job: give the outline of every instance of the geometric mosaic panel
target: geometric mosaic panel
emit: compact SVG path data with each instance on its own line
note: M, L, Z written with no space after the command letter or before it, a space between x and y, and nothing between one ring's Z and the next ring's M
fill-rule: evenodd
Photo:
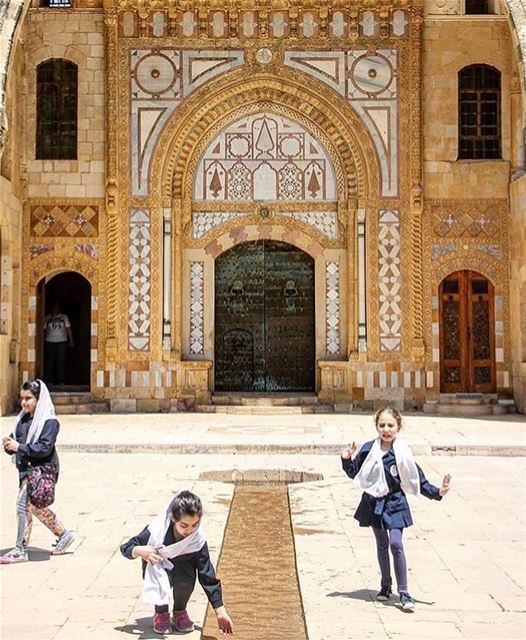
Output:
M467 201L456 205L436 205L431 207L433 219L433 230L439 236L453 239L463 237L476 237L495 238L501 230L501 221L500 208L493 203L471 202Z
M165 126L182 101L203 84L244 64L244 51L230 50L134 49L130 49L130 91L131 113L130 131L131 135L131 178L133 196L148 196L149 173L153 152L157 142Z
M49 206L37 205L30 208L30 232L32 236L41 237L94 237L98 235L98 219L99 207L90 205L55 205Z
M329 239L335 241L338 237L338 224L337 213L332 211L309 211L305 212L301 211L276 211L276 217L282 216L300 221L312 227L317 231ZM209 231L231 220L238 220L251 214L248 213L236 212L201 211L192 213L192 235L194 239L199 239L206 235Z
M328 261L326 264L325 274L326 284L326 350L327 354L332 355L339 354L341 345L340 328L340 276L339 263L334 261Z
M353 108L368 130L371 139L376 149L380 166L382 195L388 197L396 196L398 192L398 143L397 75L398 57L396 49L367 49L296 51L285 51L284 58L285 64L319 80L344 97ZM367 35L373 36L376 28L373 12L366 12L370 16L362 22ZM397 14L397 29L402 29L404 16Z
M204 354L204 262L190 262L190 353L195 354Z
M151 307L151 215L149 210L132 208L130 212L129 223L129 254L128 315L128 343L130 351L148 351L150 347Z
M249 116L228 126L208 145L198 165L194 189L194 199L198 201L206 200L214 202L231 201L277 200L294 201L336 201L336 189L334 173L331 161L325 149L312 135L297 123L273 114L263 112Z
M385 352L398 351L401 346L401 297L400 293L401 285L400 258L400 223L398 210L381 210L379 214L378 262L380 351Z

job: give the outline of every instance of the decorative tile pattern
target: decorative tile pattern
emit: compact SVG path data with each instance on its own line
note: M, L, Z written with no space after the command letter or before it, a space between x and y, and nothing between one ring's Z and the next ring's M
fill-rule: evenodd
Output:
M53 245L39 244L34 244L29 246L30 260L32 260L46 252L53 251L54 247Z
M244 52L240 50L191 50L169 49L131 49L130 54L131 139L132 153L132 196L147 196L149 171L153 151L160 135L166 124L182 100L206 82L244 64Z
M456 246L452 244L433 244L431 247L431 257L432 261L434 261L441 257L450 253L456 251Z
M477 244L477 250L488 255L489 255L498 260L502 260L502 249L501 245L493 244Z
M204 354L204 262L190 262L190 354Z
M379 317L380 339L380 350L384 352L398 351L401 347L401 322L402 316L400 303L401 299L400 291L401 283L400 260L400 223L398 210L381 210L379 216L378 260L379 264Z
M220 226L229 220L242 218L250 214L225 212L215 212L193 212L192 217L192 234L194 239L198 239L202 237L211 230L216 227Z
M333 168L327 152L315 138L298 124L274 114L258 113L235 123L223 130L207 147L198 165L194 189L194 200L207 202L266 200L305 201L336 201L336 183Z
M30 221L31 235L38 237L97 237L98 231L99 207L90 205L55 205L49 206L37 205L30 208Z
M210 11L207 18L203 19L198 8L182 9L171 6L169 14L165 11L152 10L147 14L147 4L141 11L140 18L137 12L126 11L122 13L119 21L120 35L124 37L138 37L140 28L145 31L145 35L156 38L174 37L179 38L218 38L237 37L242 39L295 37L302 38L317 38L321 37L346 38L352 33L358 32L362 38L379 36L381 20L383 21L388 35L397 37L408 36L406 25L408 21L408 12L403 10L394 10L387 22L375 9L361 12L341 10L330 11L328 16L326 9L296 10L269 10L268 6L263 6L258 10ZM435 4L443 5L446 0L435 0ZM460 0L447 0L448 6L454 3Z
M331 240L335 240L339 237L337 212L333 211L317 211L303 212L277 211L276 216L281 216L297 220L312 227L327 238ZM203 237L214 228L218 227L231 220L238 220L242 218L247 217L250 213L236 212L219 212L210 211L206 212L193 212L192 217L192 235L194 239L199 239Z
M495 238L501 230L500 207L490 202L485 203L480 201L466 201L456 205L436 205L432 207L433 230L438 236L451 238L462 237L478 237Z
M129 302L128 313L128 343L130 351L148 351L150 347L151 311L151 215L149 209L139 209L131 208L130 212L129 225L129 273L128 298Z
M327 261L325 270L326 288L326 351L328 355L335 355L340 353L341 342L340 331L340 276L339 263L335 261Z
M398 196L397 97L397 73L398 59L396 49L379 49L373 50L357 49L355 50L309 51L286 51L284 60L287 65L303 72L323 82L344 97L355 110L368 130L379 157L382 181L382 195L388 197ZM374 11L367 11L362 14L361 29L364 36L374 36L378 29L378 19ZM404 12L397 12L393 17L393 28L398 32L405 32L406 26Z
M302 222L314 228L324 236L331 240L336 240L338 237L338 220L336 212L326 211L297 212L283 211L278 213L280 215L291 218Z
M85 254L94 259L98 261L99 253L98 246L91 244L75 244L75 250Z

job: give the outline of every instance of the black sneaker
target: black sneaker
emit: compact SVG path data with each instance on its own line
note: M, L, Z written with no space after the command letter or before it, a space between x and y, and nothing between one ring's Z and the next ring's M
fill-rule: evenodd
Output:
M392 594L392 590L390 586L381 586L381 589L375 598L379 601L385 601L389 600L389 599Z
M401 594L400 592L400 603L403 610L410 611L414 610L416 604L412 597L407 593L402 592Z

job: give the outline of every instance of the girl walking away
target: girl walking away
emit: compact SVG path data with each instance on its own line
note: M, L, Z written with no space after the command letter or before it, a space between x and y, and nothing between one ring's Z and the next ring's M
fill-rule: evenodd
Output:
M155 606L153 625L154 632L161 634L169 633L173 630L180 632L191 632L194 628L194 624L187 614L186 606L194 589L196 574L215 612L220 631L226 635L233 634L233 623L223 604L221 582L216 576L215 571L210 559L208 547L201 523L203 509L199 497L189 491L180 491L155 519L137 535L121 545L121 554L130 559L140 557L142 561L144 583L143 590L143 601ZM173 592L173 612L171 617L169 611L169 598L170 586Z
M415 608L415 602L408 592L406 559L402 539L403 530L413 524L406 493L418 496L423 495L429 499L440 500L449 491L450 475L445 475L439 488L428 482L419 466L415 462L412 452L408 445L397 437L402 428L402 418L400 412L388 406L375 414L375 423L378 434L377 438L362 445L353 459L358 447L354 441L342 450L342 467L349 477L354 479L354 484L364 491L359 505L354 516L359 522L360 526L371 526L376 540L377 556L381 573L381 586L376 600L386 601L392 596L392 583L389 554L389 547L393 558L394 567L401 607L408 612Z
M28 561L28 548L32 526L32 515L36 516L57 538L52 555L62 555L75 539L72 532L65 529L53 511L47 507L37 507L31 500L28 484L28 475L37 467L46 465L46 469L50 470L56 481L59 470L59 461L55 446L59 425L48 389L42 380L23 382L20 393L22 410L16 418L15 425L10 437L3 438L4 451L13 456L19 475L19 489L17 501L17 511L18 525L16 545L12 550L0 557L0 564L11 564Z

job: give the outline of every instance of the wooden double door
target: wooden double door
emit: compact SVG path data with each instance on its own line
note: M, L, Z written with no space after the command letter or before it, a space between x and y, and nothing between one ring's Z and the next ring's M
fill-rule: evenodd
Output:
M314 260L302 250L286 243L268 240L239 244L217 258L215 268L215 390L229 392L276 392L315 391L315 322L314 299Z
M465 392L491 393L495 391L494 289L492 284L482 275L473 271L458 271L447 276L440 285L439 293L440 313L440 351L441 391L448 393Z

